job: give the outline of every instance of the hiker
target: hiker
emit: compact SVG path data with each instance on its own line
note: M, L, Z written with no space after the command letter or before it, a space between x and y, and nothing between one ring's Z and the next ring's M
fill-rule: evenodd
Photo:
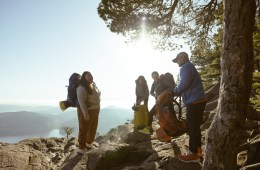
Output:
M187 154L179 155L178 158L180 161L187 162L199 162L200 160L199 156L201 155L201 134L200 125L202 124L202 120L205 107L207 101L204 92L202 81L198 72L193 64L189 60L187 52L181 52L171 61L178 64L180 68L180 81L178 86L174 90L174 96L182 96L183 103L185 104L187 112L186 115L187 123L188 127L189 145L185 147L189 149ZM198 152L199 149L199 154Z
M147 126L148 122L148 107L149 89L147 83L144 76L140 75L135 81L136 85L135 92L136 98L136 102L132 108L134 111L134 117L133 121L134 125L134 128L138 130L143 129Z
M158 72L157 71L153 71L151 75L154 81L153 82L151 88L150 93L156 100L158 96L165 90L163 85L162 84L161 80L160 82L160 77Z
M153 71L151 75L154 80L152 85L151 87L150 94L155 97L155 100L157 100L157 97L163 92L169 89L170 89L174 88L175 84L174 79L173 82L173 83L168 84L163 82L161 77L163 76L162 74L160 78L158 71ZM153 116L156 115L156 103L148 113L148 126L142 130L139 130L139 132L147 134L149 134L153 132L152 126ZM173 79L173 77L171 78Z
M135 79L136 87L135 91L136 97L136 105L140 105L143 101L144 104L147 108L148 110L148 103L149 93L149 89L147 83L147 82L144 76L140 75L136 81Z
M82 154L86 153L88 149L92 149L96 147L93 144L95 137L98 124L98 120L100 109L100 97L101 93L94 82L93 81L93 77L91 73L87 71L86 71L82 74L78 88L77 89L76 88L79 105L77 108L78 117L79 129L78 139L79 145L78 153Z

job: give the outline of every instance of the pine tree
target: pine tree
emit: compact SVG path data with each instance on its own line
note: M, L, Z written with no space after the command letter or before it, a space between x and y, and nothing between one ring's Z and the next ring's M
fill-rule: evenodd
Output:
M200 65L207 64L203 58L204 57L211 61L204 71L202 66L198 69L205 72L205 78L214 78L218 80L218 63L220 63L221 72L220 87L220 96L217 114L208 131L208 135L206 141L206 153L203 165L203 169L219 169L232 170L237 168L236 161L236 150L241 139L241 132L245 123L247 107L249 102L249 95L251 90L252 78L252 74L254 69L253 36L256 8L259 10L259 1L253 0L207 0L203 1L195 0L175 0L171 1L167 0L148 1L144 0L139 1L133 0L122 1L112 0L102 0L98 8L99 15L104 20L111 32L121 34L127 37L131 40L138 39L143 30L142 24L145 25L145 32L150 35L153 42L154 47L164 49L174 50L178 45L175 38L184 38L191 47L199 46L191 50L196 54L202 50L209 55L204 55L191 59ZM218 38L217 33L222 26L223 33L221 45L212 46L212 39ZM223 24L219 24L220 20ZM220 55L220 58L215 58Z

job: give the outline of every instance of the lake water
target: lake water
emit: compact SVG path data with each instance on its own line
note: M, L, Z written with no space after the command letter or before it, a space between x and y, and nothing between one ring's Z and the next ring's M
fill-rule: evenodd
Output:
M134 102L126 100L111 100L109 101L103 100L102 105L102 114L100 114L99 124L97 131L100 135L106 134L110 129L128 122L133 119L133 112L131 108ZM27 109L32 112L39 113L50 119L58 121L57 124L65 126L67 125L78 129L77 114L71 115L68 109L64 114L58 107L43 106L35 107L35 108L27 106L34 109ZM66 137L63 131L59 132L58 126L54 126L55 129L48 132L42 133L37 133L28 135L18 136L3 136L2 137L0 133L0 142L11 143L16 143L22 140L32 138L37 138L44 137L42 138L59 137ZM14 106L7 106L3 105L1 109L1 103L0 106L0 114L6 112L13 112L13 109L20 110L24 110L21 108L17 108ZM77 137L78 130L74 130L76 131L70 136ZM11 124L9 128L13 128ZM72 112L75 113L76 111ZM66 117L63 116L68 116Z
M49 132L45 133L35 134L20 136L15 136L11 137L13 136L1 137L0 135L0 142L11 143L16 143L22 140L30 138L38 138L42 137L46 138L53 137L66 137L62 135L61 136L59 129L54 129Z

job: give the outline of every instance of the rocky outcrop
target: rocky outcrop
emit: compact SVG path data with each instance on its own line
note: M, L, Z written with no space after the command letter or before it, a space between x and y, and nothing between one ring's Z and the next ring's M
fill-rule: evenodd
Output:
M27 139L15 144L0 143L0 169L7 170L5 169L20 170L27 169L25 170L36 169L57 169L62 163L67 156L76 148L75 144L76 140L73 138L67 141L63 138L41 138L37 139Z
M185 152L184 144L188 144L188 136L184 134L178 137L174 138L168 143L162 142L153 135L149 135L140 133L133 128L133 124L125 124L112 129L110 132L105 135L97 137L96 140L100 145L98 149L90 150L86 155L78 154L77 151L77 142L75 138L68 140L61 138L50 138L28 139L15 144L0 143L0 169L3 170L24 170L42 169L51 170L57 169L64 170L72 170L70 169L81 170L85 169L92 170L101 170L105 169L118 170L148 170L161 169L165 170L180 169L187 170L194 169L201 170L201 163L185 163L181 162L177 159L177 155ZM252 167L257 167L260 160L259 153L260 149L259 144L260 132L256 130L253 132L245 134L245 142L238 151L238 166L245 169L248 169ZM205 146L204 142L206 134L206 129L202 133L202 148L204 152ZM156 128L156 122L152 125Z
M49 163L47 159L45 159L42 153L29 147L30 146L22 145L7 145L1 144L0 157L0 169L42 169L47 169Z
M184 134L171 139L171 141L166 143L159 140L153 135L143 134L134 129L133 124L129 123L117 127L110 130L106 135L98 136L95 141L99 144L98 149L90 150L87 154L83 155L77 153L77 139L73 138L67 140L64 138L48 138L28 139L14 144L0 143L0 170L33 170L37 169L48 170L82 170L86 169L91 170L152 170L158 169L167 170L177 169L186 170L200 170L202 166L202 161L198 163L183 163L177 159L177 155L186 152L183 144L188 144L188 136ZM238 167L244 170L251 169L258 169L260 166L260 138L259 121L247 120L245 125L245 129L243 133L243 139L240 146L237 150L238 155L237 157ZM218 86L216 86L207 92L208 100L207 109L204 115L202 128L202 150L205 151L205 139L207 131L216 113L217 99L214 95L218 95ZM158 129L158 122L153 121L153 129ZM253 115L250 117L259 117L259 115Z
M70 154L61 167L62 170L73 169L86 169L93 170L104 169L119 170L124 169L139 170L144 169L142 170L166 169L164 170L181 169L187 170L191 169L201 169L201 163L195 163L187 164L181 162L175 157L182 152L185 152L183 146L183 142L187 142L187 135L182 135L181 137L173 139L167 143L159 141L155 136L140 133L134 129L132 124L125 124L113 129L106 135L97 137L96 141L100 143L100 147L97 149L89 151L87 155L82 155L81 159L79 159L77 164L73 163L77 159L78 155L74 152ZM82 159L84 159L84 165L81 163Z
M48 169L52 170L57 169L67 170L74 169L116 169L170 169L178 167L184 169L201 169L200 163L185 164L177 160L176 155L177 155L184 151L182 142L187 142L187 136L185 135L179 138L173 139L167 143L159 141L155 136L140 133L134 129L132 124L125 124L113 129L106 135L97 137L96 141L100 144L99 149L91 150L86 155L78 154L76 149L77 147L76 139L72 138L68 141L63 138L50 138L28 139L14 144L0 143L0 169L7 170L5 169L19 170Z

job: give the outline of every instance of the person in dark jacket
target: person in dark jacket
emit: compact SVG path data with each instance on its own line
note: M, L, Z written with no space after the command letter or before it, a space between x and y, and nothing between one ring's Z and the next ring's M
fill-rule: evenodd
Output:
M184 162L196 162L200 161L201 151L201 134L200 125L202 124L202 120L205 107L207 101L205 95L203 86L202 81L198 72L194 65L189 61L188 54L185 52L181 52L171 61L178 64L180 68L180 81L177 87L175 87L174 92L174 96L182 96L183 103L185 104L187 112L186 115L188 127L189 143L188 147L186 144L186 146L188 149L188 153L178 156L178 159Z
M160 77L158 72L157 71L153 71L151 75L154 81L153 82L151 88L150 93L156 100L158 96L165 90L164 86L160 80Z
M155 97L155 100L157 100L157 97L165 91L167 91L167 89L170 89L174 87L175 85L176 84L165 85L163 81L162 82L158 72L157 71L153 71L151 75L154 81L151 87L150 94ZM156 103L148 113L148 126L145 128L141 130L139 130L139 132L147 134L151 134L153 131L152 127L152 123L154 115L156 115Z

